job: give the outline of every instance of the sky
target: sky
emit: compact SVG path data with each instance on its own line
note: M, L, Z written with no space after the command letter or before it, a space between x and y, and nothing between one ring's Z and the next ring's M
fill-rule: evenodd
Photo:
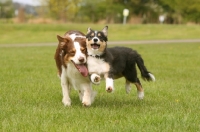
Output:
M17 2L25 4L33 5L34 6L40 5L40 0L12 0L13 2Z

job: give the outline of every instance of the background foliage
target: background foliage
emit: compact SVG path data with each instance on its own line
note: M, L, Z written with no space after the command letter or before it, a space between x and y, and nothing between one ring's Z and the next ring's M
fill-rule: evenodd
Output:
M176 24L184 23L188 22L199 23L200 21L200 0L97 0L99 1L93 0L40 0L42 5L34 8L38 11L37 16L44 17L44 15L52 18L58 20L65 22L91 22L118 23L122 23L123 17L123 9L129 9L130 13L128 19L131 20L131 18L140 18L140 23L158 23L158 17L161 15L165 16L165 23ZM1 6L0 14L0 18L9 18L14 16L14 13L11 0L0 0L0 8ZM46 11L40 12L38 8L41 8Z

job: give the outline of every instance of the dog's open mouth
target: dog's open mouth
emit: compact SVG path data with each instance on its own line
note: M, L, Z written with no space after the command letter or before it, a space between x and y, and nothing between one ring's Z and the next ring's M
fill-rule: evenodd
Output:
M91 43L91 47L94 49L99 49L100 45L101 44L94 43L92 45Z
M88 76L88 70L85 64L75 64L72 60L72 62L78 70L82 75L83 76L85 77Z

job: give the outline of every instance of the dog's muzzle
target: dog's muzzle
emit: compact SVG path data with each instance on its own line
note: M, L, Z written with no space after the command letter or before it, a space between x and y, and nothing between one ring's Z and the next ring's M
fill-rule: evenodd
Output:
M100 48L100 44L94 43L92 45L91 43L91 48L95 49L99 49Z

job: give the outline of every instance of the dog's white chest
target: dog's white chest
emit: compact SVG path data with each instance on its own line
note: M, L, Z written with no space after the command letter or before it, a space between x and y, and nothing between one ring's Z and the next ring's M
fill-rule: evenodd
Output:
M90 81L88 77L83 77L79 71L78 73L78 71L73 64L69 64L68 63L67 68L64 68L62 65L62 69L63 71L64 77L66 77L68 82L74 89L79 90L81 85L84 84L88 83L89 85Z
M100 59L93 57L89 56L87 59L88 70L90 74L95 73L99 74L100 75L107 73L110 69L110 68L109 64L101 59Z

